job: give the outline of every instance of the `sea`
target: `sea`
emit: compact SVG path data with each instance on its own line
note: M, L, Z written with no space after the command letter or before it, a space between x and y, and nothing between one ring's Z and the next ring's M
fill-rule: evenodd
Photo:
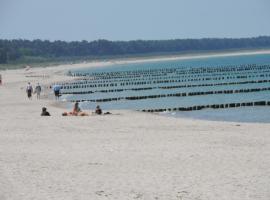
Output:
M136 110L146 112L155 112L168 117L187 118L222 121L266 123L270 123L270 54L258 54L254 55L236 55L180 59L171 60L151 61L121 64L113 63L109 66L103 67L79 68L75 70L69 71L68 75L78 77L72 82L62 83L61 95L61 100L71 102L79 101L81 109L94 109L98 104L104 111L123 109Z

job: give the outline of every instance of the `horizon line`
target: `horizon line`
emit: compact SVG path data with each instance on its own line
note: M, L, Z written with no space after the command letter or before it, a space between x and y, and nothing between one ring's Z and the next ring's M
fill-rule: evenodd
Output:
M165 39L140 39L122 40L111 40L102 38L93 40L88 40L84 39L80 40L65 40L55 39L57 40L43 39L38 38L32 39L20 38L6 39L0 38L0 40L6 40L10 41L14 40L18 40L35 41L39 40L40 41L45 41L54 42L58 41L70 43L73 42L81 42L85 41L89 43L99 41L118 42L123 42L142 41L164 41L183 40L198 40L211 39L224 40L229 39L227 40L234 39L253 39L266 37L270 37L270 35L257 35L259 36L243 37L211 37L193 38L183 38Z

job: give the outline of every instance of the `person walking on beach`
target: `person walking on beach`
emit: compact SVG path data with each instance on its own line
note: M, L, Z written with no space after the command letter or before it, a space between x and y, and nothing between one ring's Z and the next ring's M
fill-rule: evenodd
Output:
M28 82L28 84L26 88L26 91L28 99L32 99L33 88L30 82Z
M56 101L58 98L59 100L61 87L60 85L55 85L54 84L53 89L55 96Z
M0 73L0 85L2 85L2 75Z
M37 99L40 99L41 90L41 86L39 84L39 82L35 88L35 92L37 96Z

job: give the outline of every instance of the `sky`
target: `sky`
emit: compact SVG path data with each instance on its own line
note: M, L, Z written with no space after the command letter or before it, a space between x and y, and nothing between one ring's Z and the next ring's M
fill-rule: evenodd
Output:
M270 0L0 0L0 39L30 39L77 41L85 40L90 41L100 39L115 40L135 40L139 39L148 40L171 39L202 38L230 38L253 37L265 35L270 36Z

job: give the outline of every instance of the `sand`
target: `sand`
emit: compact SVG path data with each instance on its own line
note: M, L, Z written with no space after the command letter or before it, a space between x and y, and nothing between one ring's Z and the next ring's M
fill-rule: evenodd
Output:
M215 122L199 120L170 118L154 114L142 113L134 111L112 111L112 115L102 116L74 117L62 117L61 113L66 111L64 104L55 101L49 98L43 92L41 100L36 100L35 95L31 101L26 98L25 87L29 80L34 85L38 82L43 85L70 79L64 75L66 71L75 67L86 67L87 64L30 69L26 70L13 70L1 71L4 83L0 88L0 200L85 200L108 199L183 200L187 199L198 200L270 200L270 124ZM52 117L40 117L42 106L47 107ZM108 65L108 61L101 63L88 63L88 66L103 66Z

